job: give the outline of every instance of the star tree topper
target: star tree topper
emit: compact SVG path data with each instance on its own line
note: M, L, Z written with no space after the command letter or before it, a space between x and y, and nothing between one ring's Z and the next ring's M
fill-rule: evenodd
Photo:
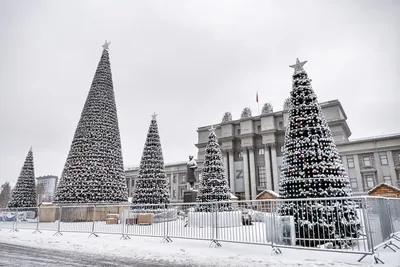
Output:
M296 64L292 65L291 65L288 67L294 68L294 74L295 74L301 71L304 71L303 66L308 62L306 61L300 62L298 58L296 60Z
M214 125L211 125L211 128L209 130L210 133L215 133L215 130Z
M111 42L107 42L107 40L106 40L103 46L102 46L104 50L108 50L109 48L109 46Z
M157 115L154 111L153 115L150 116L152 116L152 120L156 120L156 118L158 114Z

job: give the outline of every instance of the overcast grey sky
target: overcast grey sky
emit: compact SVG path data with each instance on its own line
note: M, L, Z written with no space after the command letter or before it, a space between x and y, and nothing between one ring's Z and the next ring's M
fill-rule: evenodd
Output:
M282 1L98 1L36 1L0 0L0 182L17 180L29 146L33 146L36 176L52 174L60 176L96 68L101 55L104 39L111 40L110 56L119 120L125 166L139 165L144 142L153 112L159 113L158 122L165 162L186 161L188 154L196 155L197 127L220 122L224 111L232 111L234 119L239 117L242 109L248 105L257 114L255 95L258 89L261 104L271 101L275 111L281 110L283 102L291 90L293 69L287 66L295 63L296 57L309 61L305 66L320 102L339 98L346 112L353 138L400 132L400 1L378 0L354 1L350 0Z

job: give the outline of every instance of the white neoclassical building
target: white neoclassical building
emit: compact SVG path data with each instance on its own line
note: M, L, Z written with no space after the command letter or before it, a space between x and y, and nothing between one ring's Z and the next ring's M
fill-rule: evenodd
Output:
M269 112L256 116L244 113L240 119L232 120L229 116L225 116L223 122L214 124L223 155L226 173L232 192L241 199L253 199L261 192L266 189L278 192L280 172L282 161L285 127L288 120L288 110L274 112L270 109ZM343 163L347 171L355 194L363 194L373 187L380 183L385 182L395 186L400 186L400 134L366 138L355 140L349 139L351 132L347 122L347 116L339 100L320 103L323 112L330 128L337 147L342 157ZM185 182L186 168L186 161L176 163L166 164L165 168L169 182L171 197L171 201L182 201L183 192L187 187ZM199 166L196 175L200 177L210 125L197 128L198 140L195 145L198 149L197 161ZM128 188L131 195L138 168L128 168L126 173Z

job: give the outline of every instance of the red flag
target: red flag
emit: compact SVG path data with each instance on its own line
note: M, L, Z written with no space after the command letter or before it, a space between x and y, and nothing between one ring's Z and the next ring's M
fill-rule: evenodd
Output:
M259 102L258 99L258 92L257 90L256 97L256 102L258 103Z

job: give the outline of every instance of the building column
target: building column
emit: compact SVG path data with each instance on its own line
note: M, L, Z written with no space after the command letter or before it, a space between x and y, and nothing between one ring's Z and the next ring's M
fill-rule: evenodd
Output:
M391 150L387 151L388 165L390 170L390 174L392 182L392 185L397 186L397 176L396 172L393 158L393 154Z
M270 152L268 144L264 145L264 150L265 148L264 154L265 166L266 172L267 188L268 190L272 190L272 186L273 182L271 172L272 171L271 169Z
M250 175L251 193L251 199L254 200L257 195L257 190L256 175L255 162L254 149L252 146L250 149L249 147L249 152L250 170Z
M132 177L129 177L129 186L128 193L128 197L132 197Z
M359 159L357 154L354 154L353 156L355 169L356 177L357 178L358 190L359 192L363 192L365 191L365 187L364 178L361 173L360 164ZM346 155L346 160L345 164L347 165L347 157Z
M230 185L231 193L234 194L235 194L235 183L236 179L235 178L234 161L234 156L233 151L232 149L228 151L229 155L229 173Z
M382 172L382 167L380 163L380 157L378 152L374 152L375 166L376 171L377 169L377 183L376 185L384 182L384 180ZM372 163L372 158L371 161Z
M244 180L245 198L245 200L250 200L250 185L248 159L248 153L247 148L243 148L242 150L243 158L243 162Z
M278 192L279 190L279 179L277 161L276 144L274 143L272 143L270 147L271 147L271 156L272 164L273 188L275 192Z
M224 166L224 170L225 178L230 182L228 170L229 170L228 156L228 152L226 150L222 150L223 160Z

